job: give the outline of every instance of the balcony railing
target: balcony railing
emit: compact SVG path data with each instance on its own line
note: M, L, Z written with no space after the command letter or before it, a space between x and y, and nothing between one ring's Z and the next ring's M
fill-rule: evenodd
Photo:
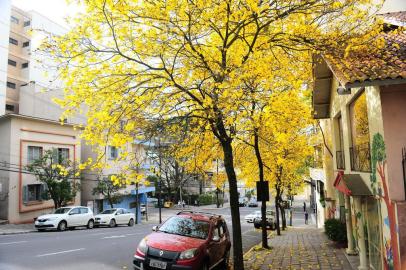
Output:
M369 142L365 144L357 145L353 147L350 147L350 154L351 170L355 171L366 172L371 172L371 164L370 149Z
M336 163L337 169L339 169L344 170L345 168L345 162L344 155L344 151L336 151Z

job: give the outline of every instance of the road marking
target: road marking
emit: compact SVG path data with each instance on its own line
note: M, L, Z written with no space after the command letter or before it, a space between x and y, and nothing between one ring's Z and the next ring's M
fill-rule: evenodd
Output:
M78 249L68 250L59 252L51 253L43 254L35 256L37 257L41 257L55 255L67 253L78 251L85 250L85 248L80 248Z
M29 242L27 241L16 241L14 242L10 242L0 243L0 245L2 245L15 244Z
M112 236L108 236L101 238L104 239L110 239L119 238L123 238L126 236L124 235L114 235Z

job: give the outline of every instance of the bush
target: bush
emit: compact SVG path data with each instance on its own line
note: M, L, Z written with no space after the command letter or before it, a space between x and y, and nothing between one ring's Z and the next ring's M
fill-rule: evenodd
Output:
M346 242L347 240L346 228L346 224L337 219L327 219L324 224L325 228L325 232L329 239L330 239L337 242Z
M199 195L198 202L199 200L199 205L207 205L216 204L217 202L216 195L212 193L207 193ZM219 204L221 205L223 201L222 195L219 194Z

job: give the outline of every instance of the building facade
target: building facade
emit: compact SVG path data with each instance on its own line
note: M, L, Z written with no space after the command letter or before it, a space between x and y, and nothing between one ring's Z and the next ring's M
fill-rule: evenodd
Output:
M347 231L348 245L347 254L358 254L360 261L359 269L406 269L406 248L400 244L406 240L406 188L404 147L406 146L406 128L404 124L406 116L406 33L401 31L395 34L382 32L381 36L385 41L385 46L380 51L366 55L356 54L345 57L341 55L325 55L315 58L313 99L314 117L330 127L328 132L332 145L332 153L333 175L327 176L327 196L333 198L331 205L336 212L335 216L345 216ZM384 19L391 18L387 25L388 29L398 28L393 23L393 16L398 21L406 21L406 12L383 14Z
M62 96L61 82L53 79L55 75L54 69L50 68L52 61L37 53L36 51L45 36L39 29L56 35L63 34L67 30L42 15L32 11L28 12L22 10L11 5L11 1L5 0L0 3L0 122L0 176L0 219L6 220L11 223L22 223L33 222L33 218L52 211L54 207L52 200L45 200L41 195L47 187L36 180L35 176L26 171L26 166L36 158L41 157L44 152L51 149L64 153L65 158L77 163L81 161L81 154L79 132L73 128L73 123L83 123L83 119L66 119L63 126L60 122L60 117L62 110L52 102L52 97L58 97ZM76 197L70 204L80 204L80 191Z

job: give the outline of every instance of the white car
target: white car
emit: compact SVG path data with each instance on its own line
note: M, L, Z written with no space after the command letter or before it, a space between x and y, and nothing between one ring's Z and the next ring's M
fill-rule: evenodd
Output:
M73 229L76 227L86 226L88 229L92 229L94 226L94 218L92 210L90 208L81 206L72 206L70 207L64 207L56 209L53 214L49 214L40 216L35 220L35 227L39 231L43 231L46 229L56 229L60 231L66 230L66 228Z
M122 208L111 208L113 209L108 209L95 216L95 226L107 226L114 227L117 225L124 224L129 226L133 226L134 225L134 221L135 215L127 210Z
M256 211L252 213L245 216L245 221L249 223L255 222L254 221L254 219L258 217L261 217L261 211Z

